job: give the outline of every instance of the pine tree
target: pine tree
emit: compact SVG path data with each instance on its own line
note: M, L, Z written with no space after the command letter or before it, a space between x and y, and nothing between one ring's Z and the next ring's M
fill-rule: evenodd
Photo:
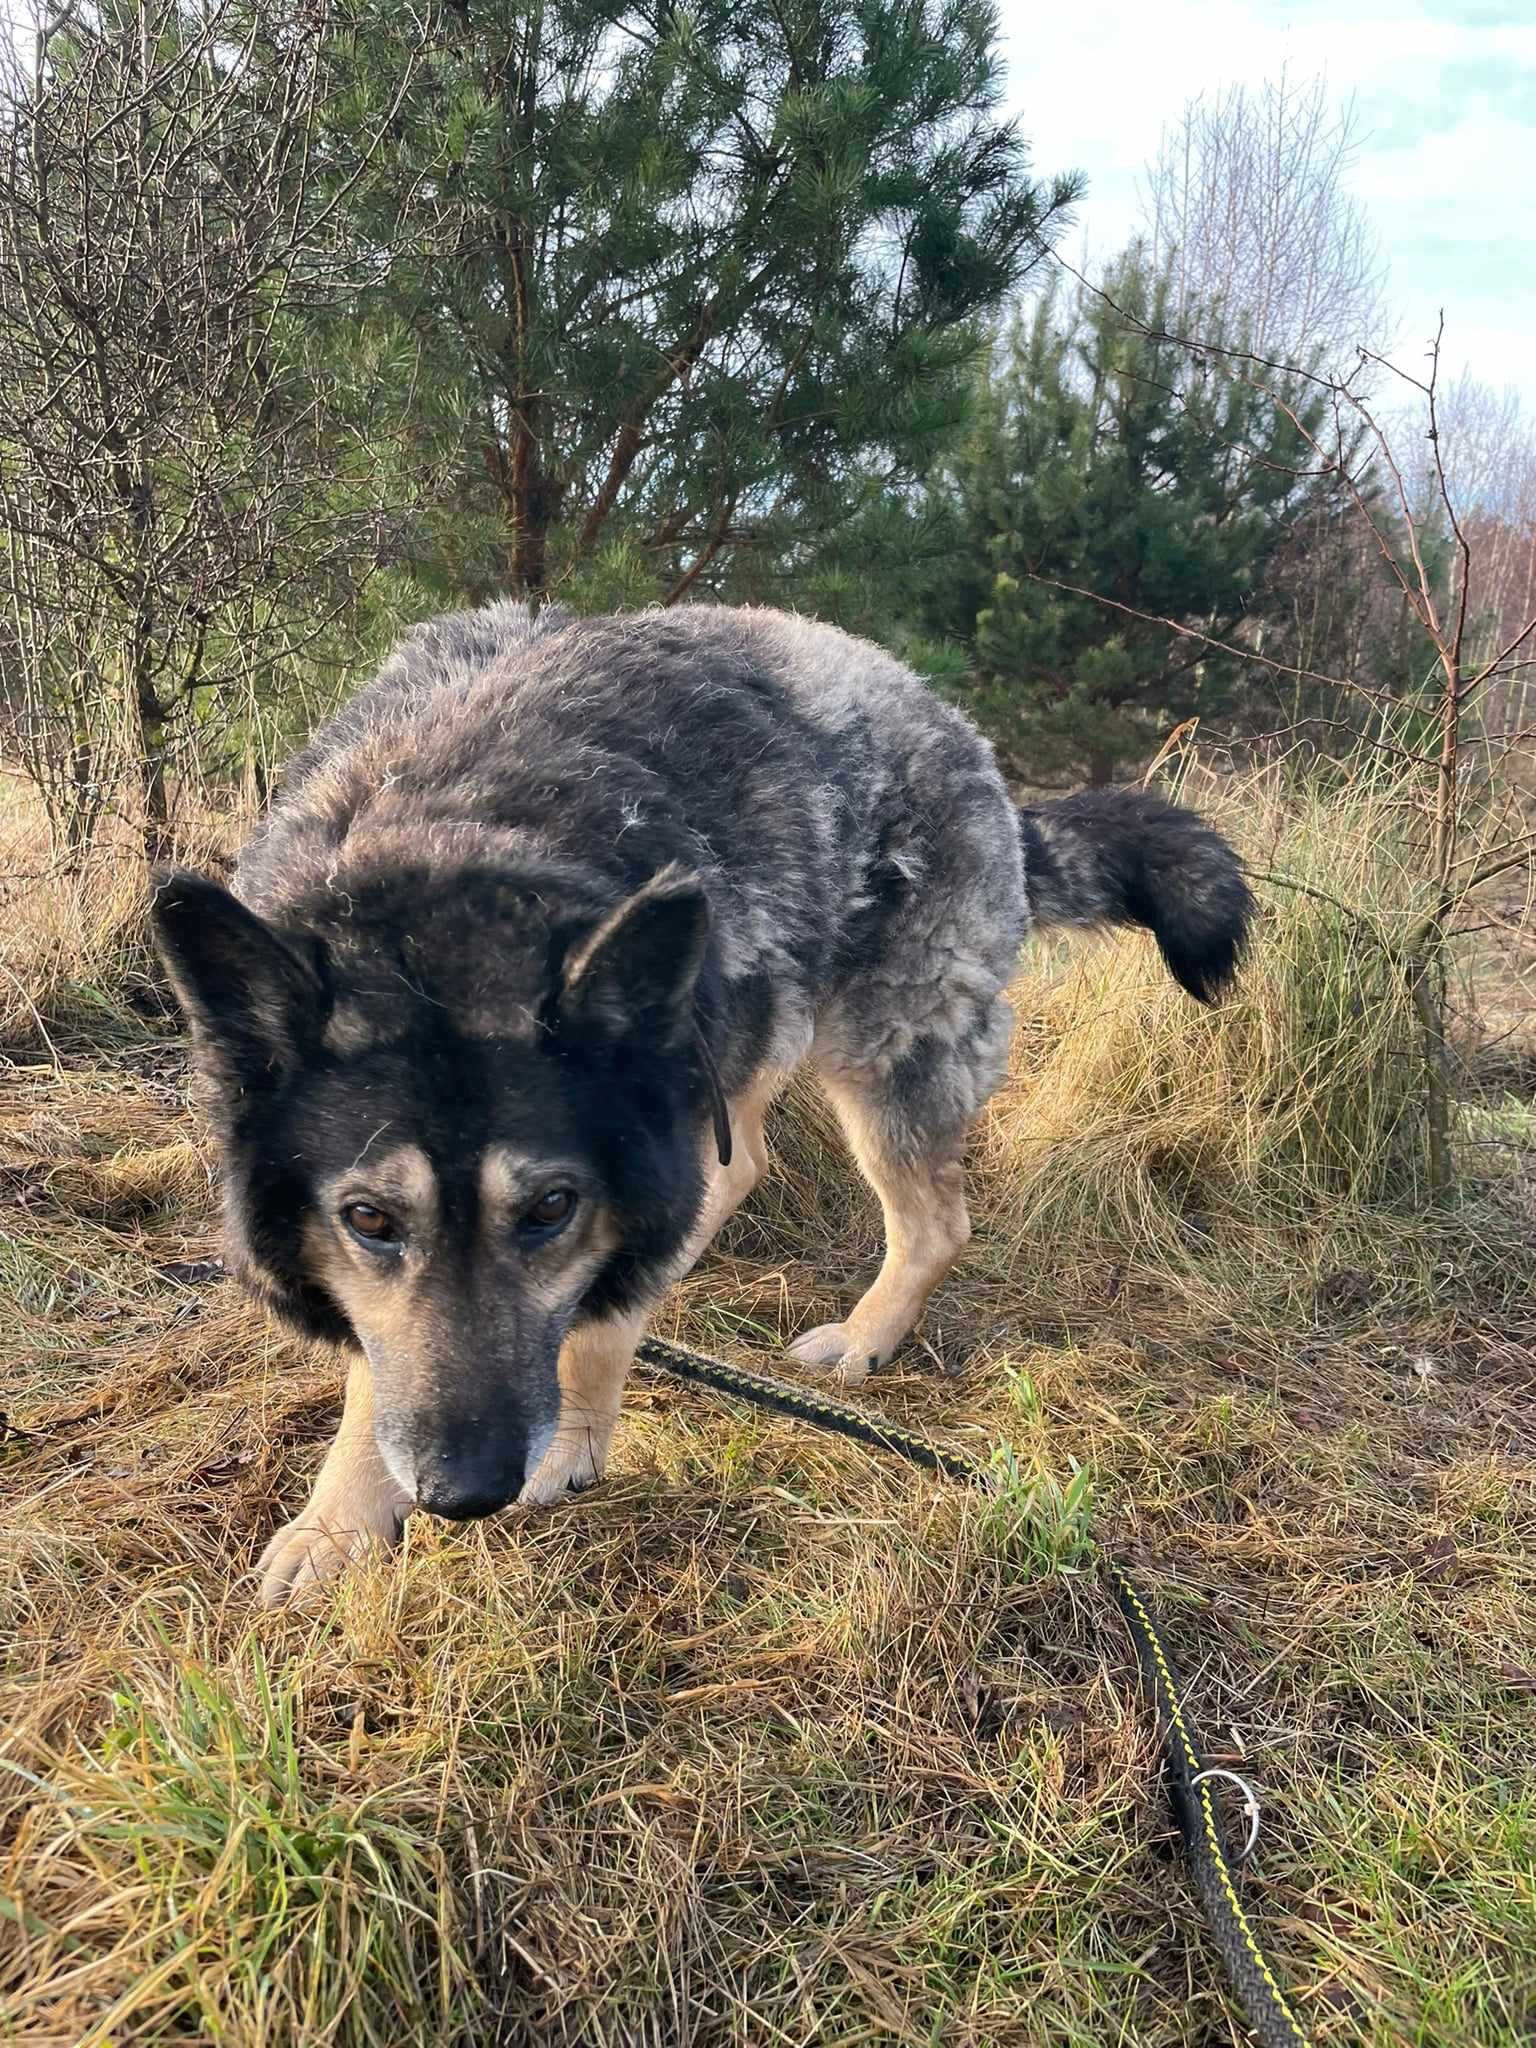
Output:
M928 601L929 624L973 648L975 707L1027 774L1080 773L1102 782L1145 755L1182 718L1226 713L1242 687L1245 663L1150 621L1167 619L1215 639L1249 645L1265 620L1265 569L1289 528L1317 498L1303 436L1268 392L1211 368L1165 333L1169 287L1133 248L1107 276L1102 293L1085 288L1070 305L1051 293L1017 321L986 369L974 424L951 480L966 541L952 574ZM1323 399L1296 389L1285 400L1311 428L1320 425Z
M355 181L346 171L346 133L328 137L359 239L389 252L383 291L425 342L433 376L462 395L465 507L495 509L503 543L477 570L483 587L609 601L713 588L738 550L791 554L836 528L873 475L895 483L929 464L963 420L978 326L1030 266L1075 187L1031 183L1020 136L1000 118L995 9L983 0L697 0L694 6L627 7L584 0L458 0L430 19L424 48L412 15L365 0L346 54L354 69L353 118L370 130L389 107L391 143Z

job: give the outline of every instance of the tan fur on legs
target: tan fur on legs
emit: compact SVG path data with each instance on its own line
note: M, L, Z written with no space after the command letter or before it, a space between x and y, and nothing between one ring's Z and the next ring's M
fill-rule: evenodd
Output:
M678 1255L674 1270L674 1281L686 1276L726 1221L761 1181L768 1162L763 1116L783 1078L773 1074L762 1076L728 1105L732 1139L732 1157L729 1165L721 1166L715 1153L713 1133L707 1138L708 1156L712 1163L709 1185L698 1223Z
M390 1548L398 1538L401 1520L413 1503L386 1469L374 1438L372 1381L367 1359L357 1358L350 1367L342 1419L304 1512L274 1535L259 1561L261 1603L267 1607L311 1601L330 1579L371 1547Z
M604 1472L627 1373L646 1324L648 1307L626 1315L583 1326L566 1337L560 1356L561 1414L555 1437L518 1497L522 1504L547 1504L596 1481ZM713 1134L708 1141L714 1164L699 1220L673 1265L673 1281L686 1275L721 1226L758 1183L766 1167L767 1155L762 1121L778 1077L764 1077L728 1105L733 1139L731 1164L722 1167L713 1153Z
M844 1323L819 1326L792 1342L790 1353L807 1366L837 1370L846 1384L858 1384L873 1366L886 1363L915 1325L930 1294L950 1270L970 1235L962 1166L957 1157L907 1163L890 1157L874 1115L873 1084L842 1074L822 1078L859 1167L881 1201L887 1246L879 1275Z
M561 1348L558 1369L561 1397L560 1418L552 1441L517 1497L522 1504L547 1504L595 1482L604 1472L627 1372L646 1323L645 1310L585 1325L568 1334Z

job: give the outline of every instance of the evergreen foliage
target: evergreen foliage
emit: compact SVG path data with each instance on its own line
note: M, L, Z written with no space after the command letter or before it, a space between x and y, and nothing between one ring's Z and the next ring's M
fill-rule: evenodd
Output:
M1287 533L1326 496L1298 423L1315 432L1324 424L1325 394L1279 377L1266 387L1221 373L1167 332L1169 287L1135 247L1109 272L1101 292L1048 293L1017 319L984 367L973 424L942 490L952 497L960 551L923 601L927 626L974 649L976 705L999 738L1042 774L1080 772L1100 782L1147 755L1182 718L1229 714L1240 695L1248 663L1208 645L1257 646L1269 621L1268 569ZM1159 620L1205 637L1184 637Z
M464 425L459 495L496 543L466 570L469 588L609 605L707 589L736 550L803 551L844 521L875 475L889 483L931 466L963 423L978 327L1034 263L1075 186L1031 182L1020 135L1000 117L995 8L981 0L698 0L691 8L480 0L433 14L423 46L415 18L370 0L336 61L349 77L329 146L344 166L353 129L373 132L409 64L410 82L348 205L360 241L379 251L380 293L423 343L430 376L458 394Z

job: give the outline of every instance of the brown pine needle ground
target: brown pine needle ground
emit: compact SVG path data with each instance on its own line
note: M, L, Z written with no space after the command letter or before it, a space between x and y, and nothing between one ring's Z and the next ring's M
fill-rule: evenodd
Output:
M1192 1902L1158 1786L1156 1748L1121 1622L1088 1565L1095 1539L1137 1566L1154 1592L1211 1748L1262 1786L1266 1826L1246 1887L1301 2018L1320 2043L1509 2044L1536 2034L1536 1229L1531 1108L1507 1043L1498 1087L1467 1107L1462 1137L1482 1177L1465 1203L1431 1221L1413 1199L1419 1154L1408 1012L1355 929L1321 902L1279 889L1241 993L1214 1017L1182 1001L1140 939L1026 963L1015 1074L975 1141L976 1242L912 1345L867 1402L984 1452L1004 1443L1005 1491L986 1501L802 1429L637 1376L611 1480L572 1505L458 1529L414 1519L398 1563L352 1577L318 1618L257 1617L241 1575L303 1491L333 1420L340 1371L194 1269L218 1250L206 1146L182 1099L179 1053L122 999L137 942L125 918L82 955L85 910L54 907L6 1025L18 1053L0 1112L4 1524L0 1570L0 2039L13 2043L289 2048L399 2043L769 2044L1212 2044L1244 2040ZM661 1319L661 1331L770 1370L784 1338L853 1298L877 1256L876 1218L809 1097L780 1114L777 1172ZM1412 914L1413 893L1364 797L1326 812L1240 810L1255 857L1389 920Z

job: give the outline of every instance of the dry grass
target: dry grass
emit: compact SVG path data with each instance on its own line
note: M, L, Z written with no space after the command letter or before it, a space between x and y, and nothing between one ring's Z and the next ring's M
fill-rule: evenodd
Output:
M142 1009L160 1012L159 977L151 958L144 912L146 887L142 857L129 830L105 828L82 861L65 862L51 849L39 806L20 777L0 770L0 1051L85 1048L140 1033ZM240 837L241 819L233 810L222 816L209 812L187 827L183 849L188 864L218 869Z
M50 1034L9 1073L0 1172L7 1503L0 1567L0 2039L35 2044L581 2044L1130 2043L1169 2048L1242 2040L1174 1856L1128 1643L1084 1556L1087 1523L1154 1586L1204 1725L1264 1786L1268 1820L1250 1888L1300 2011L1323 2043L1516 2044L1536 2031L1536 1328L1528 1107L1506 1090L1468 1111L1467 1152L1502 1175L1430 1222L1419 1207L1407 1016L1353 922L1296 889L1279 890L1241 994L1216 1017L1182 1002L1136 939L1028 965L1015 1072L976 1138L977 1241L909 1353L869 1399L978 1448L1007 1443L1013 1478L1001 1504L972 1499L831 1441L645 1380L634 1387L614 1478L572 1506L455 1530L415 1522L397 1567L356 1576L320 1619L255 1618L238 1575L302 1491L332 1417L338 1363L296 1345L231 1294L166 1272L216 1250L205 1147L183 1104L175 1045L109 1007L118 940L30 939L29 998ZM779 1117L779 1171L666 1313L666 1330L752 1362L853 1295L877 1253L874 1217L810 1100ZM1414 892L1368 794L1310 816L1249 794L1233 808L1259 863L1352 900L1383 930L1412 915ZM115 1022L94 1052L50 1027L96 985Z

